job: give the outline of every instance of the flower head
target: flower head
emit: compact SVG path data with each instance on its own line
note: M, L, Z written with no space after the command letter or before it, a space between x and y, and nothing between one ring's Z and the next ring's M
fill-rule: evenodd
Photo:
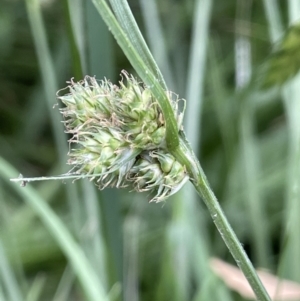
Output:
M131 185L138 191L150 191L156 193L152 201L161 201L177 191L187 180L185 169L174 157L167 153L165 137L166 130L164 118L157 101L153 96L150 89L142 85L133 77L123 72L124 77L119 86L113 84L106 79L99 82L94 78L88 76L82 81L76 83L72 81L68 87L70 93L58 97L66 106L60 110L64 118L66 132L72 135L70 141L69 164L74 166L72 171L79 175L89 175L100 189L110 186L121 187ZM181 128L182 113L178 113L178 100L172 101L170 92L168 95L174 109L174 113L178 121L178 127Z
M151 201L157 202L161 201L175 193L185 184L188 179L185 169L173 156L161 150L154 151L150 151L142 152L135 163L129 171L127 177L127 179L133 183L134 188L138 191L150 191L155 193L155 194Z

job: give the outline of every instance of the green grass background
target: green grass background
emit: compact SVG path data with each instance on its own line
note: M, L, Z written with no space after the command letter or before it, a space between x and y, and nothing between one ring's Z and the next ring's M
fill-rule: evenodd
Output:
M28 176L56 175L67 172L70 168L66 165L68 148L55 95L57 90L63 88L71 77L79 80L86 74L119 82L121 69L134 72L90 1L78 0L1 0L0 18L0 301L71 300L176 300L180 301L243 300L239 295L229 290L210 270L209 258L216 256L233 263L232 259L200 199L189 184L165 203L148 204L146 194L110 189L99 191L88 181L65 182L53 181L30 184L23 188L8 180L21 174ZM129 4L170 89L187 101L185 124L187 135L230 222L255 266L264 268L281 277L300 282L300 218L299 186L300 172L300 79L297 75L283 86L260 87L260 71L268 61L272 51L289 26L300 18L300 1L245 1L214 1L210 0L178 1L130 0ZM282 64L281 68L272 70L274 76L298 65L295 57L295 64Z

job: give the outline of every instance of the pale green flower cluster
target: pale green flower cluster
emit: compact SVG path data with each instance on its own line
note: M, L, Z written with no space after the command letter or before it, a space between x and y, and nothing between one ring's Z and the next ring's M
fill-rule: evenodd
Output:
M69 164L73 165L72 172L79 175L87 175L94 180L97 186L102 189L108 186L119 187L131 186L138 191L148 191L154 194L152 201L159 202L178 191L188 179L185 169L175 158L166 151L165 134L166 130L164 119L158 104L152 94L150 89L141 85L131 76L124 72L125 80L120 82L119 87L106 80L98 82L95 78L86 76L84 80L76 83L72 81L68 87L70 94L58 97L66 106L60 110L64 118L66 132L72 135L70 140ZM182 114L178 112L178 100L174 101L169 97L178 121L178 127L181 127ZM78 146L73 148L74 143Z

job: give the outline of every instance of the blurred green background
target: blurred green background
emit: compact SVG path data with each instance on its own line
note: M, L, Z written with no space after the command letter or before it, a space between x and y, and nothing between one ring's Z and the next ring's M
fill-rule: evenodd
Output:
M1 0L0 25L0 301L41 300L102 300L108 293L110 300L194 300L244 300L239 294L229 289L211 270L209 259L215 257L234 263L200 198L195 195L190 184L164 203L148 204L146 194L138 194L125 190L106 189L100 192L88 181L81 180L74 183L57 181L37 182L22 188L8 180L20 173L27 177L58 175L68 171L67 158L68 146L57 104L55 93L73 77L78 80L87 74L101 79L105 77L116 83L120 80L120 72L124 69L135 74L90 0ZM300 1L251 0L223 1L201 0L129 0L131 9L160 68L170 90L187 100L185 129L204 170L227 216L255 267L261 267L280 277L300 282L300 204L299 200L300 162L300 79L297 75L282 87L272 85L272 79L283 73L296 74L300 60L288 53L289 64L282 63L279 68L273 68L268 88L261 88L260 82L274 46L300 17ZM295 36L299 44L300 35Z

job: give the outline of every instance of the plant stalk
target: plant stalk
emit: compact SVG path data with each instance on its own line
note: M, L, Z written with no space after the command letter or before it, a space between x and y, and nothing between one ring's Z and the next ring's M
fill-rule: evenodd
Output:
M151 71L157 78L159 82L164 90L168 90L162 74L157 65L148 47L132 13L128 4L127 0L108 0L112 8L120 25L123 29L134 48L140 56L143 61Z
M169 149L175 149L178 145L179 142L178 137L178 128L177 123L175 119L174 113L167 95L164 90L162 84L157 77L157 75L152 73L152 71L148 68L146 63L143 60L140 55L132 44L128 36L121 27L116 18L111 11L105 0L91 0L114 36L119 45L138 74L142 80L150 89L157 100L160 106L164 116L166 123L166 142Z
M207 179L203 171L199 162L191 149L189 144L184 137L181 137L179 147L175 149L172 153L180 162L186 166L187 171L196 190L206 205L217 228L221 236L237 264L242 271L259 301L271 301L271 300L248 257L238 239L235 233L231 227L216 197L211 189Z

